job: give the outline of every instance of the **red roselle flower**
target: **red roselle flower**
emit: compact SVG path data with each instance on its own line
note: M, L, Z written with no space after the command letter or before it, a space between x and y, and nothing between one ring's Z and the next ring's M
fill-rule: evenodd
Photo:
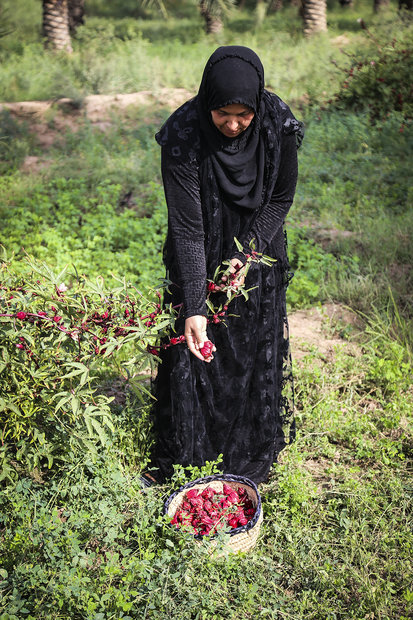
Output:
M208 281L207 288L208 292L217 292L221 290L219 286L214 283L210 281L209 283Z
M155 356L159 356L159 350L153 347L147 347L147 351L151 354Z
M213 349L214 344L210 341L209 340L205 341L204 345L200 351L204 358L208 358L211 356Z
M26 319L27 315L28 314L22 311L21 311L17 313L16 316L18 319L22 320Z

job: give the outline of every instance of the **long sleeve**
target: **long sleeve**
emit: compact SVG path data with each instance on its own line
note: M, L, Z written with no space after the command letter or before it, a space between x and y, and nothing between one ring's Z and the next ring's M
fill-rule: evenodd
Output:
M283 135L283 141L281 147L281 158L277 180L270 200L258 215L246 237L240 241L246 251L249 246L250 241L254 239L255 247L256 251L265 253L267 247L278 232L284 221L292 204L296 187L298 174L297 151L296 139L294 134Z
M204 244L204 235L198 169L195 163L177 164L173 157L167 155L166 150L162 147L162 174L166 200L168 209L168 233L171 237L178 277L178 285L182 286L185 318L196 315L206 315L206 266Z

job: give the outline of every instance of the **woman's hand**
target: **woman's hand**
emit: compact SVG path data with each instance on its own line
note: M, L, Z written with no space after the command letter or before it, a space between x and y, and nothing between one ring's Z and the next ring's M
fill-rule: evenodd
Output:
M203 361L208 362L212 361L213 357L211 354L208 358L204 358L200 351L203 347L208 338L206 329L207 325L207 320L205 316L195 315L185 320L185 336L188 348L197 358ZM215 345L211 351L216 351Z
M245 271L243 262L239 259L233 258L230 262L231 264L229 269L230 277L229 275L230 280L230 284L236 289L243 285L245 280ZM227 285L228 280L228 276L224 275L222 278L222 282ZM233 280L231 277L232 274L237 274Z

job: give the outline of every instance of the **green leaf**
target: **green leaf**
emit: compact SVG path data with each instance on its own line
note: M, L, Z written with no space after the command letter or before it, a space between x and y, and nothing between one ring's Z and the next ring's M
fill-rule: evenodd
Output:
M214 282L217 278L221 268L222 267L218 266L215 271L213 276L213 280Z
M242 244L238 241L238 239L234 237L234 241L237 248L239 252L243 252L243 248Z
M70 400L71 396L71 394L68 394L68 395L60 399L60 400L58 403L55 407L55 412L56 412L64 406Z
M86 383L89 378L89 371L87 368L84 373L82 375L80 379L79 386L82 387Z
M107 358L108 357L111 355L116 348L117 347L117 343L109 343L109 344L105 349L105 351L103 357Z
M73 413L74 416L76 416L80 409L81 405L81 403L78 397L74 396L72 396L71 401L71 406Z
M90 419L91 425L98 436L103 446L106 443L107 437L105 432L102 426L96 418L92 417Z

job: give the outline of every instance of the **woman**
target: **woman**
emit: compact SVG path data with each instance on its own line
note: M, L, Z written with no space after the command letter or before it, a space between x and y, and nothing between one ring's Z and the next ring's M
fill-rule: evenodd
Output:
M292 411L283 389L291 380L285 298L288 270L283 223L293 200L297 176L297 136L301 136L301 125L278 97L264 89L264 72L260 59L252 50L239 46L219 47L207 61L198 95L174 112L155 137L162 148L162 174L168 210L168 234L163 257L172 284L163 302L183 308L176 325L177 334L185 334L186 343L163 350L155 387L155 423L156 441L152 462L158 482L170 476L175 463L199 466L223 454L223 471L248 477L258 483L266 480L271 466L280 451L293 438ZM251 290L247 301L241 296L232 303L226 325L207 322L206 284L223 261L230 259L235 286L243 284L243 266L251 241L257 251L278 259L272 267L254 263L248 272L245 284ZM205 358L199 352L208 338L215 344L213 355ZM238 251L234 237L243 245L244 253Z

